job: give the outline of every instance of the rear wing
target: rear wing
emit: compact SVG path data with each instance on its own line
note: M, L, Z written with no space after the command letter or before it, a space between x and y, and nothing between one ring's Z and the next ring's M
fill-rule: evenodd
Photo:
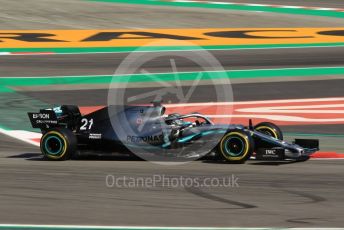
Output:
M38 113L30 112L28 114L31 124L33 128L38 128L42 130L45 130L57 127L65 127L74 130L80 122L82 116L78 107L73 105L63 105L61 106L55 107L51 109L41 109Z
M31 124L33 128L46 129L47 129L58 126L58 120L56 114L53 110L47 110L49 109L45 110L40 110L40 112L36 113L29 112L28 114Z

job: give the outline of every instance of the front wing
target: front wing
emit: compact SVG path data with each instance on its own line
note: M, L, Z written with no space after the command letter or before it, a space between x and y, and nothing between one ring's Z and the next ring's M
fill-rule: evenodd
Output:
M277 139L267 135L255 131L251 134L253 134L254 139L262 141L268 144L266 146L262 146L258 147L255 151L256 154L255 157L258 160L276 160L293 159L297 160L298 159L304 159L308 157L312 154L319 150L319 140L315 139L295 139L294 143L289 143L285 141Z

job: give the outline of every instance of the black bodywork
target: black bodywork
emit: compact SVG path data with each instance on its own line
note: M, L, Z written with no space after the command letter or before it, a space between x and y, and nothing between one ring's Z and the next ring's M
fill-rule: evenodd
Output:
M165 115L165 109L160 103L150 105L109 106L83 116L80 112L77 106L71 106L65 105L49 109L44 109L37 113L29 113L29 117L33 127L41 129L43 134L52 128L63 127L72 130L77 138L78 148L79 154L86 154L94 152L104 154L116 152L130 153L134 153L144 158L151 155L155 157L175 157L188 158L204 156L212 152L216 147L223 136L232 130L243 130L251 135L255 143L255 152L258 159L264 160L273 159L280 160L288 158L293 159L299 159L307 156L319 150L319 144L317 140L296 140L295 143L290 143L277 139L253 129L252 125L246 126L233 124L229 125L223 124L224 125L215 124L208 118L198 113L186 114L188 115L175 114Z

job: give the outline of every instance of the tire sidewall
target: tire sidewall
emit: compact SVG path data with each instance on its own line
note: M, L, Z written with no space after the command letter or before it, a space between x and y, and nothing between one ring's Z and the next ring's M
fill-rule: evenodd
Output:
M221 160L232 163L243 163L250 158L254 150L254 143L252 138L250 134L249 133L242 130L232 130L224 135L221 140L218 146L218 154ZM230 154L227 149L226 151L226 146L231 138L240 139L244 145L242 151L242 153L237 156L230 156Z
M73 132L68 129L62 128L58 128L60 129L52 129L47 131L42 137L40 143L40 148L43 155L45 159L58 161L56 160L65 160L70 159L73 154L74 154L76 150L77 142L76 138ZM47 141L51 139L52 138L58 140L61 145L62 145L57 153L51 153L47 148Z
M281 129L276 125L272 123L268 122L264 122L257 124L254 128L255 131L260 132L264 134L268 135L280 140L283 140L283 133ZM262 130L266 130L269 134L268 134ZM271 135L272 134L274 135Z

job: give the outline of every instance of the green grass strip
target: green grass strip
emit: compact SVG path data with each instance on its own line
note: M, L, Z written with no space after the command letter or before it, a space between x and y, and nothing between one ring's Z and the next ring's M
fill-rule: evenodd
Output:
M308 44L273 44L251 45L224 45L202 46L179 46L143 47L84 47L78 48L74 47L68 48L13 48L0 48L0 52L37 52L50 52L60 54L66 54L89 53L100 53L123 52L134 52L139 49L140 53L145 51L150 52L173 51L203 50L217 50L256 49L293 48L316 47L343 47L344 43L310 43Z
M214 4L205 3L183 2L168 2L157 0L87 0L90 1L102 2L117 3L133 4L156 5L165 6L188 7L192 7L220 9L231 10L254 11L258 11L278 13L289 14L307 15L316 16L324 16L329 17L344 18L344 12L328 11L313 9L300 9L290 8L292 9L284 8L279 8L264 6L250 6L236 5Z
M13 90L2 84L1 84L0 85L0 92L5 93L10 93L15 92ZM0 84L1 82L1 81L0 79Z
M195 80L199 74L199 72L182 72L180 73L154 73L154 77L144 74L138 74L118 76L103 75L89 76L63 76L41 77L29 77L25 78L17 77L4 77L0 78L0 83L2 92L7 92L8 88L19 86L23 87L37 86L60 85L94 84L126 83L150 82L165 81L177 81L176 75L178 75L179 80L184 81L191 80ZM202 72L200 80L227 79L269 78L282 77L306 77L326 75L344 75L344 67L321 67L317 68L297 68L275 69L238 70L209 72Z

